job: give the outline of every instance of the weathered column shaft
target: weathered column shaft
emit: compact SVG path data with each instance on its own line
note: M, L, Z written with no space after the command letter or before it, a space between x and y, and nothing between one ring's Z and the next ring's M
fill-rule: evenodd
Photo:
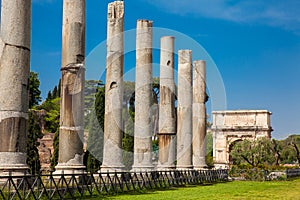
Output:
M104 170L120 170L124 168L122 155L122 116L123 94L123 87L124 49L124 39L123 35L124 29L124 1L116 1L112 3L109 3L108 8L107 33L107 55L105 99L105 114L104 135L104 139L103 162L101 169Z
M0 51L1 56L0 65L0 172L3 176L5 173L10 171L15 172L21 172L27 169L26 160L27 123L28 119L29 95L30 53L31 13L31 0L2 0L1 17L1 28Z
M179 50L178 53L178 94L177 125L177 169L183 169L192 168L192 108L192 54L191 50Z
M151 116L152 94L152 21L144 20L137 20L136 41L136 74L135 97L135 111L134 144L134 159L133 170L144 170L153 168L152 159L152 135Z
M206 64L204 60L194 61L194 69L193 92L193 163L194 169L200 169L206 166L206 162L205 158L206 154L206 105L205 107L206 99Z
M174 70L174 37L167 36L161 38L160 71L160 93L159 116L159 157L158 168L166 169L175 168L176 152L176 144L175 140L176 134L176 124L175 101L175 93Z
M61 99L60 123L59 146L59 159L56 168L57 173L64 171L64 173L73 173L82 172L84 168L83 163L83 145L82 141L84 128L83 119L84 107L83 103L85 72L84 62L85 56L85 0L64 0L63 11L63 22L62 45L62 62Z

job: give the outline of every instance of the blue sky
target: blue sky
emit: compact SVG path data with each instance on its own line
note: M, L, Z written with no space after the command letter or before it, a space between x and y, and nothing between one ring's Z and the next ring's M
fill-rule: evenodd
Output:
M290 134L300 133L300 19L300 1L296 0L264 0L259 1L247 0L148 0L125 0L125 30L135 29L136 20L140 18L154 20L154 27L161 27L171 29L185 34L203 46L215 62L222 77L226 91L227 109L266 109L272 112L273 138L283 138ZM61 52L62 0L33 0L32 17L32 40L31 69L39 73L44 98L47 93L58 81L60 76ZM87 55L100 43L106 40L106 26L107 4L112 1L102 0L87 0ZM124 61L128 63L124 68L128 71L134 64L134 54L130 53ZM156 52L154 60L157 60L158 54Z

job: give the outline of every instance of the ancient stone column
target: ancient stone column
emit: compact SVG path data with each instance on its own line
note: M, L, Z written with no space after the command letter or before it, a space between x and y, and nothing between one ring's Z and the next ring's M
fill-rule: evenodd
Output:
M177 120L177 169L189 169L193 167L192 162L192 97L192 50L179 50L178 53L178 97Z
M193 90L193 163L194 169L201 169L207 166L205 158L206 154L206 106L205 104L207 99L206 94L206 62L202 60L194 61L194 67Z
M83 172L85 168L83 164L83 144L81 138L83 138L84 124L83 120L84 106L83 102L85 73L84 61L85 57L85 0L64 0L63 9L62 57L62 65L61 70L62 74L61 85L61 99L60 122L59 147L59 157L58 164L56 167L56 173L79 173Z
M152 137L151 114L151 106L153 101L152 96L152 21L146 20L137 20L136 41L136 74L135 97L135 114L134 137L134 159L133 170L149 170L153 169L152 158Z
M121 170L124 168L122 154L122 116L123 94L123 79L124 57L123 55L124 51L124 39L123 35L124 29L124 1L116 1L108 4L108 9L107 32L107 55L105 99L105 113L104 136L103 165L102 163L101 170L104 171L110 171Z
M161 37L160 62L160 93L159 116L159 159L157 169L170 169L175 168L176 152L176 122L175 99L175 93L174 70L174 37L169 36Z
M29 87L30 61L31 5L31 0L2 0L1 17L1 28L0 51L1 56L0 65L0 175L7 175L10 171L15 175L25 172L28 168L26 164L26 151L27 131L29 99Z

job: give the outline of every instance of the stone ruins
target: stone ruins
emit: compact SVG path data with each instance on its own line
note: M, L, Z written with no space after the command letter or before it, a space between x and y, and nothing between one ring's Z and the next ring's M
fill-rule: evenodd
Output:
M134 159L132 170L136 171L160 169L164 170L173 169L202 169L206 167L206 147L205 143L206 133L206 62L202 60L192 62L192 50L178 50L178 92L176 93L174 77L174 48L175 38L171 36L161 37L160 74L159 131L159 157L158 166L153 165L152 154L152 128L151 118L152 94L152 20L138 20L136 32L136 77L135 90ZM28 85L30 57L31 0L2 0L0 51L1 49L0 75L0 174L9 172L20 173L27 170L26 159L26 142L28 111ZM59 158L55 173L85 173L83 162L83 145L82 141L84 128L83 111L83 93L85 77L85 58L86 0L64 0L63 9L61 100L59 146ZM101 171L122 171L124 167L122 159L122 117L124 54L124 1L116 1L108 4L107 35L106 90L103 162ZM269 137L272 130L270 126L270 111L220 111L213 112L214 150L214 156L217 167L224 167L228 165L229 159L228 153L233 142L246 138ZM175 94L178 98L177 114L175 107Z
M1 56L0 65L0 173L5 175L10 171L14 171L17 175L28 169L26 162L26 146L28 117L29 97L29 87L30 61L30 49L31 27L31 0L2 0L1 17L1 28L0 51Z
M175 168L176 152L176 121L175 98L175 92L174 69L174 44L175 38L170 36L166 36L161 38L160 67L160 92L159 115L159 131L158 135L159 139L159 152L158 169L171 169Z
M212 128L213 136L213 156L216 169L217 168L228 168L230 161L229 154L231 146L234 145L234 142L240 141L245 139L254 140L257 138L264 137L271 138L272 127L270 121L271 112L264 110L238 110L236 111L217 111L213 112L213 124Z
M136 39L136 72L135 95L135 109L134 140L134 157L133 170L150 170L154 168L152 161L152 128L151 117L152 93L152 21L146 20L137 20Z
M206 62L201 60L202 61L194 61L194 65L193 100L193 133L199 133L197 134L193 134L193 145L192 143L193 151L193 159L194 169L203 169L203 167L206 167L206 159L205 161L206 153L206 131L207 133L206 126L206 106L205 104L207 100L206 89Z
M84 93L85 69L84 65L85 53L85 29L86 25L85 18L85 0L64 0L63 9L62 57L62 65L61 70L62 74L61 81L61 107L60 116L59 153L58 165L56 167L56 173L80 173L84 172L85 167L83 164L83 144L81 138L83 138L84 130L83 112L84 108L83 98Z
M122 160L122 113L123 91L123 80L124 58L124 38L123 34L124 30L124 2L119 1L108 4L107 36L107 53L106 74L105 97L105 113L104 136L104 140L103 163L100 169L104 171L109 170L122 170L124 167ZM111 152L114 152L114 156L111 156Z
M177 168L182 169L193 169L192 156L192 103L193 99L192 88L192 73L193 69L192 62L192 50L179 50L178 53L178 97L177 120Z

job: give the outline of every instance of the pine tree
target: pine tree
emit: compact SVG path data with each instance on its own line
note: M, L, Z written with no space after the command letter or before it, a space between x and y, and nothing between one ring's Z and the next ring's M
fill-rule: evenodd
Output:
M34 72L30 72L29 85L29 108L33 108L34 106L38 105L42 98L41 97L41 92L39 88L40 84L40 81L38 77L38 74Z
M38 149L37 148L39 145L38 139L43 137L41 136L43 136L40 125L39 124L39 120L38 116L35 112L34 110L30 110L29 115L28 125L29 125L28 133L27 146L27 164L29 167L31 175L32 174L36 174L40 172L41 165L40 164Z
M57 97L61 97L61 78L59 81L57 93Z
M27 146L27 157L26 161L29 167L30 171L31 174L35 174L40 172L40 165L38 149L37 148L39 145L38 139L42 137L43 136L39 122L39 118L34 109L33 108L38 105L41 100L41 92L39 88L40 84L40 81L38 77L38 74L34 72L30 72L29 85L29 108L31 109L29 112L28 125Z
M51 161L51 171L55 171L55 167L58 163L59 149L59 129L57 129L57 131L55 133L53 140L53 146L54 150L50 163Z
M100 167L102 163L103 157L103 129L100 125L98 119L97 119L95 111L94 110L91 114L89 125L89 135L87 143L87 150L86 155L87 153L87 158L86 162L87 170L91 172L96 172Z
M99 88L97 94L96 92L95 104L95 108L96 116L98 120L100 127L104 128L104 123L105 107L105 89L106 88L103 87Z
M50 90L47 95L46 101L49 101L53 99L52 96L52 92Z
M105 103L105 87L100 87L102 88L98 88L98 92L96 93L95 100L95 109L92 111L89 122L89 135L87 144L87 148L86 165L88 170L92 172L94 172L98 170L99 169L102 162L103 154L103 139L104 135L103 131L104 125Z
M58 92L57 86L55 86L52 92L52 98L54 99L58 97L59 97Z

